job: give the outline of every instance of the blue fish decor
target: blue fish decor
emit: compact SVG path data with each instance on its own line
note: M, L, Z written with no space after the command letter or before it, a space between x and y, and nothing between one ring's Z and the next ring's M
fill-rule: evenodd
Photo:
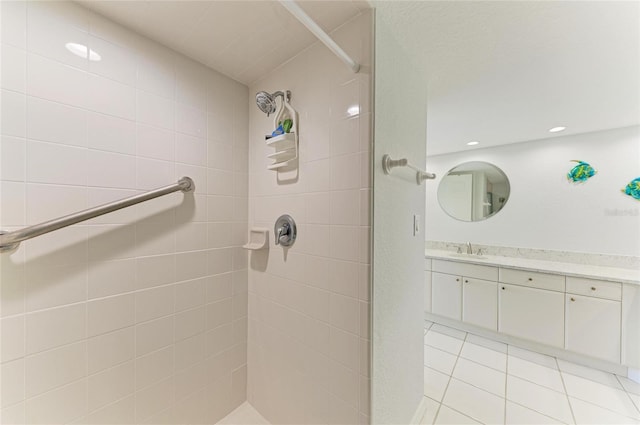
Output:
M636 199L636 200L640 200L640 177L634 179L630 182L627 185L622 191L623 193Z
M572 182L586 182L590 178L594 176L597 172L590 164L585 162L576 160L571 161L579 163L571 169L567 175L568 180Z

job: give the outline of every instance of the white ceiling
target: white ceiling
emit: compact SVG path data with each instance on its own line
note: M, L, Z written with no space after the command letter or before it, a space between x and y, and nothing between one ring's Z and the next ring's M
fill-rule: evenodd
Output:
M379 2L376 6L385 8L385 19L393 28L398 39L423 71L429 90L427 121L427 153L431 155L553 137L547 130L556 126L566 126L568 130L554 135L559 136L640 124L640 2L538 1L430 1L426 2ZM479 145L472 148L465 146L468 141L480 141Z
M81 4L131 29L190 57L242 83L249 84L267 73L315 42L316 38L276 1L214 1L208 0L190 1L178 0L168 1L148 0L144 1L76 0ZM370 6L366 1L349 0L345 1L303 1L298 4L328 33Z

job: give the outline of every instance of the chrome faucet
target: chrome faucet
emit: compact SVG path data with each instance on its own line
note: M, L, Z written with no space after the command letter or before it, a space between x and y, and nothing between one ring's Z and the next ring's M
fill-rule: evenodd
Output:
M472 247L470 242L468 242L467 245L467 252L465 253L470 254L474 253L472 251Z

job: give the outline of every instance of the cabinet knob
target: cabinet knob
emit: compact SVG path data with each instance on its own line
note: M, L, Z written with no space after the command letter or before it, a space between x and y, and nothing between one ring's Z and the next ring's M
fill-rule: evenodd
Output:
M467 280L465 280L465 283L469 283L469 281Z
M533 281L533 279L532 278L528 278L528 281Z
M591 287L592 292L593 291L596 291L596 287Z
M575 302L575 298L571 297L570 300L573 302Z
M459 282L461 280L458 278L456 278L456 282Z
M503 286L500 288L503 290L505 290L505 287Z

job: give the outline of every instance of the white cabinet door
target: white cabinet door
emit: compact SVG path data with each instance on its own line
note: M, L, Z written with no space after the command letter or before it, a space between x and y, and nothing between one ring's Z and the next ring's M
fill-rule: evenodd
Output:
M431 284L432 286L432 313L457 320L461 320L462 290L461 276L451 275L433 272Z
M462 320L467 323L489 329L493 331L497 331L497 318L498 314L497 297L497 283L478 279L463 277L463 303Z
M425 271L424 274L425 283L424 284L424 310L427 312L431 312L432 299L431 296L432 289L431 278L431 271Z
M620 330L621 302L608 300L571 294L566 294L566 349L576 352L616 363L620 362Z
M505 284L499 284L499 309L498 330L503 333L556 347L564 348L564 293Z

